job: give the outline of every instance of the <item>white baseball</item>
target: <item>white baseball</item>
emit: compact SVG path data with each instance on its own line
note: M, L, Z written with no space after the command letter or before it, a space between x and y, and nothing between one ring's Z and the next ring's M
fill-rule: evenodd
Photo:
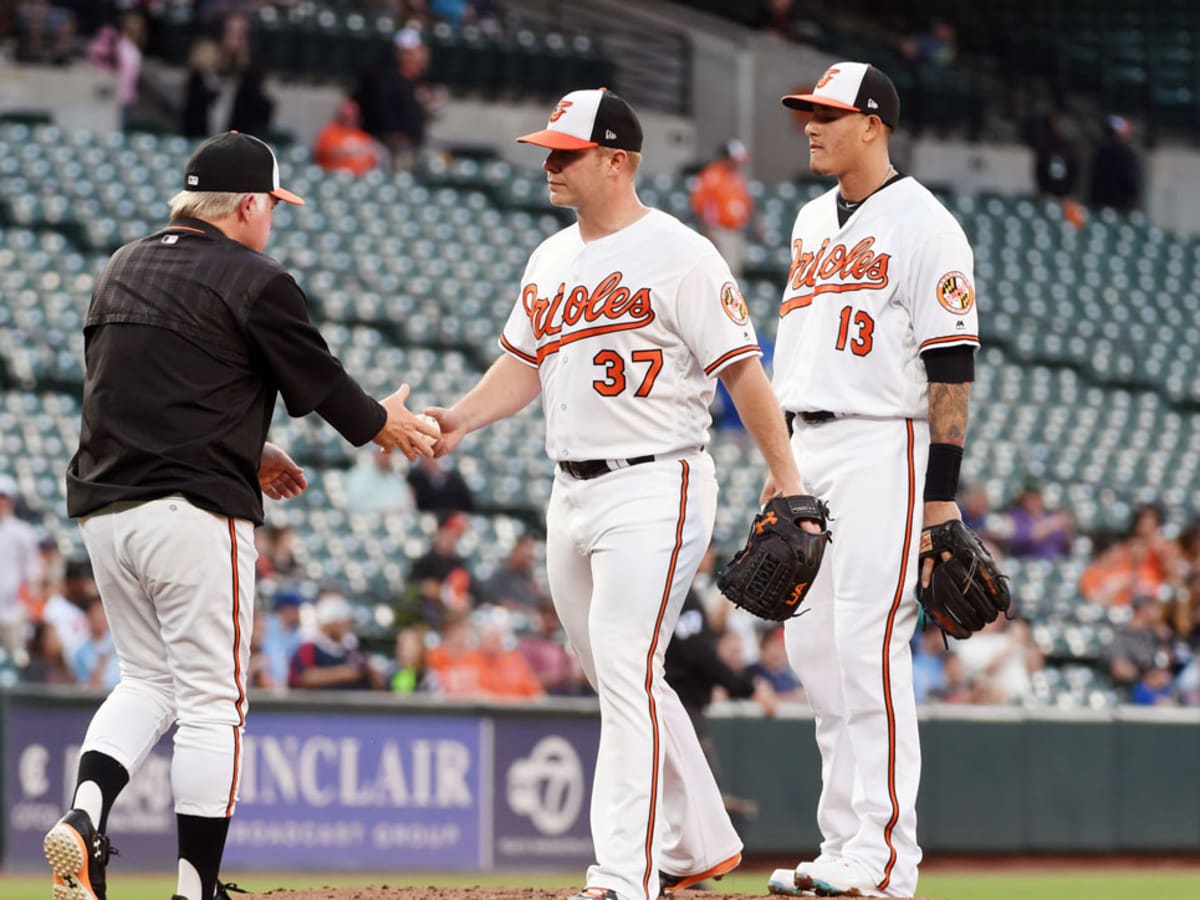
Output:
M431 426L437 432L439 437L430 437L422 433L418 433L419 438L427 444L431 446L439 439L441 432L440 426L438 422L433 416L426 414L422 414L418 416L421 421Z

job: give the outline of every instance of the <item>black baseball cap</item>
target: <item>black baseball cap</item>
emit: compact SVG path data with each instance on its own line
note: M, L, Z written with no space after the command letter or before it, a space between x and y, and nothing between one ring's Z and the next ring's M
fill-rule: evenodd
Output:
M616 94L604 88L574 91L561 98L552 111L546 129L517 137L517 142L528 143L551 149L574 150L603 146L635 152L641 152L643 137L641 125L631 106Z
M282 201L297 205L305 205L302 198L280 186L278 162L272 150L265 142L248 134L230 131L207 139L196 148L186 166L184 190L238 193L266 193Z
M879 69L867 63L857 62L841 62L830 66L816 83L811 93L784 96L781 101L786 107L802 110L810 110L816 105L859 112L868 115L876 115L888 127L894 129L898 124L900 109L898 93L891 79Z

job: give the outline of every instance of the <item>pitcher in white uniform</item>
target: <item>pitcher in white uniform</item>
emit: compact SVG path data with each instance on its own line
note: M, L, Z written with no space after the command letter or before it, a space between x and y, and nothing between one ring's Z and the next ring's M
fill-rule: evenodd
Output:
M837 177L838 185L799 210L791 236L792 265L782 297L773 384L793 429L792 445L809 489L831 505L837 533L806 601L808 612L786 623L787 652L813 706L822 765L822 790L816 816L823 838L818 858L774 873L768 885L773 892L909 897L916 891L920 855L915 808L920 772L920 755L909 643L919 614L915 593L920 530L961 516L955 500L978 339L972 252L960 226L928 190L889 164L888 140L899 119L899 98L888 76L865 63L845 62L829 67L811 93L783 97L785 106L813 111L806 128L813 172Z
M591 826L596 858L578 900L648 900L729 871L739 863L742 846L684 708L662 675L665 650L713 528L717 491L713 459L705 452L715 380L720 376L783 494L805 493L789 449L784 419L761 365L759 345L739 288L713 244L668 215L641 205L634 188L643 135L634 110L612 92L580 89L560 99L543 130L517 139L551 150L544 163L552 204L575 209L578 222L545 240L530 257L515 306L499 340L504 352L474 388L450 409L431 408L444 433L434 453L449 453L467 433L521 409L541 393L545 415L547 454L558 464L548 511L547 569L556 611L601 703L601 736L592 797Z

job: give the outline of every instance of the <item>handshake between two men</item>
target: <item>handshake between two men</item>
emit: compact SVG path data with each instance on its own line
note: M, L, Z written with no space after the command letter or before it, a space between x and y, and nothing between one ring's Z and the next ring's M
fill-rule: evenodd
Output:
M372 440L381 447L384 453L390 453L398 449L411 461L420 455L434 456L436 446L442 434L438 421L433 416L425 414L419 415L410 411L405 404L411 390L409 384L402 384L400 388L380 402L388 414L384 425Z
M436 447L442 434L438 421L433 416L415 414L406 408L405 402L411 391L409 384L403 384L397 391L380 401L386 412L385 424L371 440L386 454L398 449L411 461L420 455L433 456L436 448L441 450L440 455L448 451ZM257 476L260 487L264 494L273 500L286 500L298 496L309 486L303 470L283 449L268 441L263 447Z

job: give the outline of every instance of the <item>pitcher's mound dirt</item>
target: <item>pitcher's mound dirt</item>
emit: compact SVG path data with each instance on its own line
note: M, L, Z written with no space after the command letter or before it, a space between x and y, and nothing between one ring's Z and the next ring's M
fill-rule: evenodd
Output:
M553 889L505 887L448 888L444 887L392 887L381 885L346 888L325 887L302 890L276 890L258 894L231 894L232 900L263 900L268 897L272 900L568 900L572 893L571 888ZM677 895L683 900L703 900L709 898L724 900L763 900L768 894L752 895L722 894L699 891L684 891Z

